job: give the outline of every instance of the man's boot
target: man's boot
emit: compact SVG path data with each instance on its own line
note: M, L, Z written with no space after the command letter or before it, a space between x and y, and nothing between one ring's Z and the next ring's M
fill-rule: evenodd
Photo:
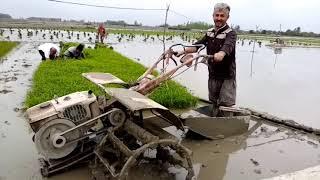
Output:
M217 104L218 103L212 103L211 108L212 106L211 113L211 117L217 117L217 116L219 112L219 108Z

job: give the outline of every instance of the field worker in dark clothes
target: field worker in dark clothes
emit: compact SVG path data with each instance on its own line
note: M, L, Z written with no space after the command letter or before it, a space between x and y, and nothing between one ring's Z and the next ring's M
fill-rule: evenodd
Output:
M45 43L41 45L38 48L38 50L41 56L43 61L49 58L49 59L53 60L59 56L60 50L59 46L55 44L49 43Z
M217 116L219 111L218 110L219 106L225 106L229 107L235 105L236 99L236 64L235 59L236 33L228 26L227 21L229 17L230 10L230 6L224 3L218 3L214 6L213 15L213 19L215 26L214 28L208 30L202 39L198 40L195 44L203 44L206 46L208 55L212 55L215 57L208 60L208 64L209 78L208 82L209 98L213 105L212 116ZM197 51L197 48L191 47L186 49L183 51L177 52L177 56L187 53L192 53Z
M77 47L73 46L68 48L64 53L64 57L67 58L74 58L79 59L84 58L84 56L83 52L84 46L83 44L79 44Z

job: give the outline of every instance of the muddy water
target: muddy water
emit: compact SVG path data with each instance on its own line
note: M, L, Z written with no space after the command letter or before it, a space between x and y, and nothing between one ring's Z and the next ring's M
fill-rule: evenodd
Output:
M284 118L292 119L300 123L313 127L320 128L320 121L318 121L319 114L317 108L320 104L319 84L320 80L320 72L318 68L320 65L320 49L302 48L292 48L282 49L282 54L275 54L273 49L268 48L263 45L260 47L256 45L252 60L252 56L253 44L249 45L249 41L245 41L245 43L242 47L240 41L237 47L237 81L238 85L237 94L237 106L250 107L261 111L268 112L277 116ZM163 48L161 43L149 41L145 43L138 39L138 41L121 43L114 45L115 49L125 55L131 58L136 59L144 65L149 66L156 60L161 53ZM191 69L175 79L180 82L190 89L197 96L207 99L208 96L207 83L208 74L207 67L201 64L196 72ZM187 43L177 38L167 42L167 46L174 43Z
M9 29L3 28L1 29L4 30L2 37L0 35L0 39L5 40L15 41L30 42L56 42L56 43L60 41L67 42L79 42L88 43L92 42L93 44L95 40L95 33L88 32L87 31L85 36L84 32L74 31L70 31L70 34L66 31L43 30L39 30L16 29L12 29L12 33ZM28 31L33 33L28 36ZM19 36L19 30L20 30L21 36ZM90 37L92 39L90 42ZM54 34L58 34L57 36ZM78 39L78 35L79 33L79 37Z
M248 134L230 138L220 141L193 141L187 140L185 143L186 146L191 148L194 153L193 158L195 162L202 163L203 167L200 171L199 179L232 180L237 179L237 180L260 179L274 176L294 171L316 165L320 163L319 151L318 147L319 143L319 138L311 139L299 133L272 125L268 123L264 123L255 130L251 129L253 132ZM251 127L257 122L251 121L252 125Z
M31 42L37 42L46 43L48 42L57 43L61 41L64 42L75 42L89 44L94 44L96 39L96 33L90 32L71 31L57 30L45 30L23 29L16 29L0 28L0 30L3 30L2 37L0 33L0 40L8 41ZM119 42L119 39L120 35L109 35L107 40L108 44L112 44L121 42L125 42L132 41L132 39L127 38L123 38ZM30 33L27 32L32 32L32 34Z
M0 158L0 180L25 180L43 179L39 171L39 166L38 159L40 157L32 141L33 133L22 113L23 103L27 90L30 88L32 75L34 71L37 67L41 60L36 47L41 43L21 43L20 45L4 58L0 62L0 116L0 147L1 151ZM89 179L89 174L87 169L78 169L74 173L70 172L63 176L57 176L51 179L63 180L64 179L76 178L80 180Z
M27 43L29 44L22 43L10 54L7 57L0 61L0 91L3 93L0 93L0 131L1 135L0 140L1 157L0 166L0 179L40 179L41 177L38 172L39 165L38 165L37 160L38 156L35 148L32 144L31 138L33 134L31 132L27 123L20 110L23 106L24 97L31 84L32 73L39 63L40 60L38 55L35 50L38 44L36 43Z
M204 165L200 171L200 179L208 180L215 179L238 179L243 180L269 177L310 167L320 163L319 139L312 137L264 122L248 134L217 141L206 141L184 140L184 144L192 149L194 153L193 158L195 163L200 163ZM43 38L40 36L27 43L23 43L12 53L7 56L0 64L0 109L0 134L0 147L1 151L0 158L0 179L42 179L39 170L38 160L39 156L31 139L33 134L18 108L21 108L26 92L31 84L32 73L40 62L39 56L36 48L40 43L31 42ZM279 83L274 79L282 79L274 77L279 68L279 76L286 78L283 74L299 77L284 70L292 65L296 71L302 64L290 65L280 61L283 57L286 51L279 55L276 63L267 61L260 53L270 53L269 56L274 56L273 51L262 47L257 49L253 65L253 72L251 77L250 61L244 60L245 64L238 60L239 101L241 102L241 93L245 82L255 85L268 75L271 82ZM162 47L158 40L143 42L143 38L138 37L133 41L127 41L121 42L114 46L125 55L138 59L149 66L161 51ZM206 67L202 66L195 73L190 71L178 79L192 89L196 83L200 88L193 88L194 93L206 98ZM87 168L81 168L49 178L54 180L77 179L89 179L89 172ZM252 47L246 45L238 50L238 59L243 56L251 58L249 51ZM108 40L112 43L117 43L117 38L113 36ZM250 102L255 102L253 97L248 95L248 99L244 98ZM264 68L257 69L257 64L263 62ZM265 85L261 82L260 91L264 92ZM182 42L178 38L169 43ZM254 127L256 121L251 121L250 127ZM317 50L307 50L314 54ZM272 94L275 98L279 98L278 94ZM303 88L297 86L294 90ZM259 105L265 105L257 100ZM144 54L140 53L144 47ZM267 100L267 93L263 97ZM265 90L272 91L271 87ZM309 96L313 93L304 93ZM285 80L284 81L283 87L286 87ZM273 105L267 106L272 109ZM246 85L248 89L252 86ZM310 70L314 68L308 66ZM305 70L307 74L311 72ZM290 107L294 106L291 102Z

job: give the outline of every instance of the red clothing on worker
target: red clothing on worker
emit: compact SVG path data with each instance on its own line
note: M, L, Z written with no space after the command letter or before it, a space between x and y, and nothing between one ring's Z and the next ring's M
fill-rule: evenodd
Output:
M101 42L102 44L103 42L104 37L105 39L106 34L105 27L104 29L103 25L99 25L98 32L98 36Z
M103 26L99 26L98 31L98 35L103 36L105 36L105 28Z

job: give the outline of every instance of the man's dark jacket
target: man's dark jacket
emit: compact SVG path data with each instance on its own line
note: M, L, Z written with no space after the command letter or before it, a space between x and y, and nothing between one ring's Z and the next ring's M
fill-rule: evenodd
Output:
M214 62L210 59L208 62L209 76L210 79L235 79L236 75L235 49L237 36L235 32L226 24L226 25L219 29L218 29L216 33L214 28L208 30L203 38L193 44L202 44L206 45L207 49L207 54L209 55L213 55L218 52L223 51L227 54L221 62Z

